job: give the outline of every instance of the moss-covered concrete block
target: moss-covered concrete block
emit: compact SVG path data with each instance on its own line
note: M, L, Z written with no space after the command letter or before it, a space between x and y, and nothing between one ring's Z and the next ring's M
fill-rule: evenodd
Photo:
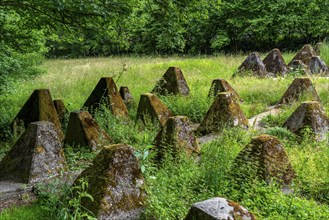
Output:
M89 110L89 112L93 113L96 109L98 109L100 105L104 104L108 106L114 116L128 116L128 111L122 99L114 81L112 77L104 77L102 78L101 78L96 86L86 101L83 106Z
M61 125L60 120L52 100L50 92L48 89L37 89L39 90L34 90L30 97L25 103L19 112L16 116L11 124L14 134L20 134L23 130L27 128L31 122L43 121L47 121L52 122L55 126L57 132L61 141L64 139L64 135L61 129Z
M291 164L283 146L277 138L269 135L259 135L253 139L245 148L241 150L234 162L232 170L233 175L237 176L243 181L253 180L255 178L259 178L269 183L273 180L275 180L279 183L286 185L290 184L295 177L295 172L291 165Z
M293 72L297 72L302 75L306 75L310 74L310 70L308 65L304 64L301 60L294 60L290 62L289 67L289 73Z
M144 186L144 179L140 169L138 160L134 154L135 152L131 146L124 144L105 146L93 161L92 165L82 172L75 182L77 185L81 179L88 181L88 187L87 192L93 197L94 201L84 197L81 202L82 205L89 210L100 220L111 219L115 220L128 219L126 220L138 219L146 198Z
M135 102L133 97L130 92L128 87L126 86L121 86L119 91L122 99L123 99L124 102L128 110L129 109L130 109L135 106Z
M257 52L252 52L254 53L249 54L243 62L239 67L237 71L233 76L243 76L250 75L260 77L266 77L267 75L265 66Z
M298 77L296 78L295 78L279 101L278 105L286 104L290 104L300 100L303 99L311 101L316 101L320 102L320 98L317 93L314 86L313 85L311 79L307 77Z
M166 123L164 127L160 130L153 142L154 147L155 146L157 154L156 156L158 160L161 160L166 152L176 153L177 152L182 151L189 155L193 153L198 154L200 151L197 139L194 135L188 119L186 116L175 116L169 118Z
M276 49L271 50L268 54L263 60L267 74L267 75L272 76L285 76L288 71L288 67L279 49L275 48Z
M223 128L228 127L239 126L245 128L249 128L248 120L242 111L233 94L229 92L225 92L221 93L218 93L216 97L201 123L196 132L199 135L203 135L215 132L220 132Z
M160 99L155 95L151 93L144 93L146 94L141 94L140 100L137 111L137 115L136 118L142 120L144 123L149 120L153 121L157 120L160 124L162 126L164 126L167 121L169 117L173 116L172 112L170 111L166 105L162 103Z
M62 124L63 124L65 120L65 116L68 114L68 110L67 110L63 101L64 100L58 99L54 100L53 101L54 105L60 121L61 123Z
M231 92L236 100L243 101L238 94L234 89L225 79L219 78L218 79L214 79L212 82L212 84L208 94L208 97L216 97L219 92Z
M168 69L163 76L156 84L156 85L152 91L152 93L155 93L161 95L166 95L170 94L175 95L181 95L186 96L190 94L190 90L188 86L184 76L180 68L178 67L169 67Z
M66 164L59 136L56 128L54 124L50 122L43 121L41 122L32 122L0 163L0 180L5 180L23 183L34 183L42 181L58 175L66 168Z
M319 57L321 56L313 56L311 59L309 64L309 68L312 74L328 75L329 74L329 70L327 64Z
M301 135L303 130L307 128L311 129L315 136L316 140L322 140L326 138L329 131L329 119L322 107L320 103L315 101L309 101L307 102L303 102L292 114L286 121L283 126L292 132Z
M86 111L75 111L70 113L70 116L66 135L65 140L65 144L72 146L86 146L93 150L97 150L100 147L111 143L111 139L107 133L102 129L100 127L90 114Z
M289 63L288 66L290 66L292 62L292 61L297 60L301 60L305 65L309 65L310 59L311 61L312 56L316 56L316 54L313 48L310 44L305 44L298 52Z
M191 207L185 219L186 220L254 220L256 219L253 214L248 211L248 210L237 203L220 197L217 197L195 203Z

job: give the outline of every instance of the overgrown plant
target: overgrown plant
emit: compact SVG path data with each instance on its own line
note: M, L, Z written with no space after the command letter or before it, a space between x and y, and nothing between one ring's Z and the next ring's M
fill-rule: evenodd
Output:
M81 201L84 197L93 201L93 197L87 192L88 186L87 180L83 179L79 179L78 183L75 183L72 187L67 183L63 183L62 180L57 179L47 184L42 184L38 185L37 190L37 194L39 198L39 203L43 209L49 213L50 218L54 219L65 220L80 220L85 219L92 220L96 220L95 216L88 210L81 205Z

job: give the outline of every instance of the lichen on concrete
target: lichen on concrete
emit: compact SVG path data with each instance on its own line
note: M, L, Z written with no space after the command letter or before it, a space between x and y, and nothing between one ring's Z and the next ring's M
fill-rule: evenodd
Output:
M123 99L124 102L128 110L129 109L130 109L135 106L135 102L133 97L130 92L128 87L126 86L121 86L119 91L122 99Z
M188 118L185 116L175 116L169 118L165 125L159 132L153 142L156 149L156 156L157 160L161 160L166 152L170 152L174 154L182 151L189 155L194 154L192 153L198 154L200 151L197 139L194 135L191 127L190 126Z
M243 76L250 75L260 77L266 77L267 75L265 66L257 52L252 52L254 53L249 54L243 62L239 67L235 74L232 76Z
M173 116L172 112L170 111L166 105L162 103L160 99L155 95L151 93L144 93L146 94L141 94L140 100L137 111L137 116L135 117L145 123L148 119L152 121L156 121L155 120L159 122L161 126L164 126L167 121L169 117Z
M312 74L324 75L328 75L329 74L329 70L327 65L326 64L320 57L321 56L313 56L311 59L309 64L309 68Z
M304 130L307 128L311 129L314 135L316 140L322 140L326 139L327 135L329 132L329 119L322 107L320 103L315 101L310 101L306 102L303 102L292 114L286 121L283 126L292 132L302 136Z
M301 75L306 75L310 74L310 70L308 65L304 64L301 60L292 60L289 64L289 73L296 73L296 72Z
M215 197L207 200L195 203L192 205L185 219L186 220L254 220L256 219L253 214L243 207L237 203L231 201L224 198L219 197Z
M81 204L95 215L99 219L105 220L106 219L126 219L130 220L134 219L138 219L143 207L146 198L144 186L144 179L140 169L138 160L134 154L135 152L131 146L124 144L105 146L93 161L92 165L82 172L75 182L75 185L79 184L79 180L84 180L88 182L88 187L87 192L93 197L94 202L87 198L82 199Z
M163 76L156 84L156 85L152 91L152 93L155 93L161 95L181 95L186 96L190 94L190 90L188 86L184 76L180 68L178 67L169 67L168 69Z
M234 89L225 79L219 78L218 79L214 79L212 82L212 84L208 94L208 97L216 97L219 92L231 92L236 100L243 101L238 94Z
M108 107L111 111L113 115L117 116L124 117L128 116L128 111L122 99L114 81L112 77L104 77L102 78L101 78L96 86L84 104L83 107L88 109L88 111L92 113L96 110L103 104L108 106Z
M274 180L283 185L289 185L295 177L295 172L292 167L288 157L282 145L278 139L272 136L268 135L260 135L252 139L252 141L243 149L242 149L236 158L232 170L232 174L240 178L241 181L246 181L251 180L255 178L259 178L269 183Z
M310 59L311 61L312 56L316 56L316 54L315 52L310 44L305 44L298 52L289 63L288 66L295 60L301 60L305 65L309 65Z
M249 127L248 120L245 116L236 100L235 99L233 94L229 92L224 92L222 93L218 93L216 97L201 123L196 132L199 135L203 135L208 134L214 132L220 132L223 128L228 127L241 126L239 127L247 128Z
M24 183L36 183L58 175L66 168L66 164L62 147L59 136L53 123L44 121L31 123L0 163L0 180L6 180Z
M69 124L68 122L68 127L65 139L65 144L72 146L84 146L88 147L92 150L96 150L102 146L109 144L112 141L109 135L102 129L100 127L90 114L86 111L75 111L70 113Z
M31 122L43 121L47 121L52 122L55 126L58 134L61 141L64 139L64 135L61 129L61 124L56 110L51 97L50 91L47 89L37 89L39 90L34 90L30 97L25 103L19 112L16 116L11 124L14 134L18 135L28 127Z
M297 101L300 101L301 98L304 98L310 101L316 101L320 102L320 98L317 93L314 86L313 85L311 79L307 77L298 77L296 78L295 78L279 101L277 105L287 104L291 104Z
M263 60L263 62L265 66L267 74L273 76L282 76L286 75L288 71L288 67L284 59L283 58L281 53L280 50L275 48L276 49L271 50L268 54Z
M57 100L53 100L54 106L58 115L60 121L63 126L64 121L65 123L65 118L68 113L69 113L65 106L64 101L60 99L55 99Z

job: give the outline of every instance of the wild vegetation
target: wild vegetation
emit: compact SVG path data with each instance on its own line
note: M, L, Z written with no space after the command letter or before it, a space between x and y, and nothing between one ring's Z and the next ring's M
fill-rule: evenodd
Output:
M242 181L232 178L231 168L238 153L255 135L263 133L252 129L248 131L236 128L227 128L219 138L202 146L200 161L180 154L173 158L169 153L160 168L152 160L152 142L158 131L158 126L150 124L146 127L135 121L136 112L140 94L151 91L157 81L169 66L180 66L191 89L191 97L180 97L176 96L160 97L176 115L187 115L192 122L200 122L212 102L207 96L213 78L226 78L244 100L241 104L243 111L249 118L263 111L269 106L276 104L294 77L260 79L254 77L230 78L244 58L244 55L218 56L202 56L189 58L177 57L139 57L135 56L62 60L58 59L45 61L42 67L48 72L30 79L22 78L13 82L11 89L1 96L1 111L3 126L8 125L35 88L49 88L53 99L61 98L70 111L80 108L102 76L113 76L118 86L127 85L135 99L136 104L130 111L129 121L116 118L107 110L98 112L95 117L100 126L107 131L116 143L125 142L136 148L146 180L146 187L148 198L143 219L182 219L187 213L189 206L195 202L216 196L222 196L240 203L260 219L328 219L329 150L327 141L315 142L308 133L302 141L288 130L280 127L298 105L283 107L283 111L277 116L269 116L262 120L268 125L265 133L277 136L283 144L297 174L292 186L292 192L284 195L276 183L268 184L258 180ZM0 216L0 219L18 218L23 213L31 213L31 219L49 217L63 219L66 213L62 208L74 203L68 195L66 202L56 196L52 197L45 190L39 201L32 206L4 211ZM95 154L84 150L74 150L68 147L66 154L70 169L80 169L86 167ZM327 114L329 113L329 84L327 78L311 77ZM1 158L16 138L1 144ZM283 55L288 62L292 57L293 53L287 53ZM71 192L61 187L60 191ZM324 60L329 58L323 55ZM84 213L82 208L80 215ZM122 71L124 65L126 70ZM28 214L25 219L29 219Z
M130 120L116 119L106 108L96 113L95 120L112 138L115 143L124 142L131 145L136 149L146 181L147 198L143 219L183 219L192 203L217 196L222 196L240 203L260 219L329 219L329 152L328 141L315 142L309 130L305 130L303 139L281 127L284 122L297 107L299 103L282 107L282 112L275 116L268 116L261 120L266 126L265 131L247 130L232 128L226 128L218 138L202 146L200 158L188 157L183 154L167 155L161 166L157 166L152 159L153 153L152 142L159 128L151 122L145 126L135 120L140 93L151 92L157 81L170 66L178 66L182 69L191 91L190 97L164 96L159 98L177 115L187 115L192 123L200 123L212 102L207 96L213 78L226 78L243 99L241 107L246 116L250 118L264 111L267 107L275 105L299 71L284 77L262 79L253 77L231 77L243 60L247 51L253 51L264 53L276 47L281 50L286 61L290 61L296 50L306 43L324 42L320 57L329 65L329 46L326 42L329 32L329 1L313 0L246 1L208 0L75 0L1 0L0 8L0 160L18 139L10 132L9 125L34 89L46 88L50 90L53 99L62 98L69 111L80 109L100 78L106 76L113 76L118 86L128 85L136 104L129 110ZM255 136L262 133L277 136L283 144L297 176L288 193L283 193L275 182L268 184L256 179L242 181L233 177L231 169L239 152ZM82 197L90 197L85 193L86 181L76 188L80 193L76 200L71 197L72 189L66 186L55 187L59 183L55 181L47 186L39 186L39 200L30 206L5 210L0 213L0 219L93 219L92 215L81 207L79 202ZM74 171L86 168L95 155L82 147L76 149L66 145L65 153L69 170ZM325 111L329 116L329 79L310 76L321 99Z

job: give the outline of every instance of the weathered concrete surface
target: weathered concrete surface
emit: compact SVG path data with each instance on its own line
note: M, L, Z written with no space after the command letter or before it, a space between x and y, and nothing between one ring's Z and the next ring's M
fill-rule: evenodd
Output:
M310 61L309 66L309 68L312 74L328 75L329 74L329 70L327 65L326 64L320 57L321 56L313 56Z
M130 92L128 87L126 86L121 86L119 91L122 99L123 99L124 102L127 108L128 109L132 108L135 104L134 99Z
M13 181L23 183L33 183L40 182L58 175L66 168L66 164L62 147L54 123L42 121L44 122L32 122L26 130L6 155L0 163L0 181Z
M102 129L100 127L90 114L86 111L75 111L70 113L70 116L66 135L65 140L65 144L72 146L84 146L88 147L92 150L96 150L102 146L106 145L111 143L111 139L109 135Z
M94 160L92 165L81 173L75 182L77 185L81 179L87 180L89 184L87 191L94 199L94 201L84 198L82 199L81 204L95 215L100 220L105 220L109 219L113 220L132 219L138 219L141 212L146 198L144 186L144 180L140 168L138 160L134 154L135 152L131 146L123 144L117 144L104 147Z
M128 116L128 111L120 95L116 85L112 77L104 77L102 78L101 78L96 86L84 104L83 107L87 108L90 113L92 113L97 109L98 109L100 105L104 104L108 106L114 116Z
M220 197L217 197L200 202L198 202L192 205L185 219L186 220L254 220L256 219L253 214L243 207L236 203Z
M260 77L266 77L267 75L265 66L257 52L254 52L247 56L247 57L239 67L237 71L233 76L241 76L250 75Z
M159 132L153 142L154 147L155 146L157 154L156 156L157 160L161 160L166 152L170 152L174 154L179 151L184 151L187 155L191 155L193 153L199 153L200 151L197 139L194 135L188 119L186 116L175 116L169 118L165 125Z
M59 119L62 125L64 123L66 115L68 114L68 110L67 110L63 101L64 100L58 99L54 100L53 99L54 106L58 115Z
M288 67L284 59L283 58L281 53L280 50L275 48L276 49L271 50L267 56L263 59L263 63L264 63L267 74L273 76L285 76L288 71Z
M292 60L289 64L289 73L294 72L298 72L300 74L304 75L308 75L310 72L309 66L305 64L300 60Z
M218 79L214 79L212 82L212 84L208 94L208 97L216 97L219 92L231 92L236 100L243 101L238 94L234 89L225 79L219 78Z
M281 111L282 110L276 107L278 106L272 106L268 108L267 109L267 110L249 119L248 118L249 123L253 129L258 130L266 129L264 128L264 124L261 123L261 120L265 117L269 115L274 115L272 116L278 115Z
M201 123L196 132L199 136L204 135L215 132L220 132L223 128L228 127L239 126L245 128L249 128L248 120L245 116L236 100L235 99L233 94L228 92L224 92L222 93L218 93L216 97Z
M315 101L310 101L306 102L303 102L292 114L287 120L282 127L285 127L292 132L302 136L302 131L306 128L310 128L314 134L316 140L322 140L326 139L329 131L329 119L322 107L320 103Z
M56 110L51 97L50 91L47 89L39 89L34 91L16 116L11 124L13 131L13 133L19 135L28 127L31 122L44 121L48 121L54 123L59 137L61 141L64 139L64 135L61 129L61 124Z
M288 104L298 101L302 98L303 98L310 101L316 101L321 102L319 97L314 87L310 78L306 77L299 77L295 78L286 91L279 101L277 105Z
M169 117L173 116L172 112L170 111L166 105L162 103L160 99L155 95L151 93L144 93L146 94L141 94L140 100L137 111L137 115L136 118L141 120L145 123L148 119L151 121L157 120L160 124L162 126L164 126L167 121Z
M190 90L188 86L184 76L180 68L178 67L169 67L168 69L163 76L156 84L156 85L152 91L152 93L155 93L161 95L166 95L170 94L175 95L181 95L186 96L190 94Z
M246 181L251 180L257 177L269 183L274 179L275 180L283 185L289 185L295 177L295 172L292 167L288 157L282 145L278 139L272 136L268 135L260 135L252 139L252 141L242 150L241 150L234 162L232 170L232 175L239 177L242 181Z
M38 184L25 184L13 182L5 181L0 181L0 212L5 209L13 207L17 207L21 206L28 205L37 200L38 194L40 189ZM42 182L42 186L46 186L46 189L41 190L51 190L51 192L55 192L54 191L53 187L58 187L59 189L63 187L72 185L74 181L81 172L81 171L66 172L62 175L64 176L56 177L52 179L48 179ZM56 185L54 185L53 181L56 181ZM58 193L61 193L60 189ZM60 181L57 179L60 178Z
M316 54L311 45L309 44L305 44L301 49L293 58L289 63L288 65L289 67L292 62L292 61L297 60L301 60L304 64L309 65L310 59L311 61L312 56L316 56Z
M33 187L32 185L25 184L6 181L0 181L0 212L5 209L13 206L17 207L19 206L31 204L32 202L36 201L37 197L35 195L32 191Z

